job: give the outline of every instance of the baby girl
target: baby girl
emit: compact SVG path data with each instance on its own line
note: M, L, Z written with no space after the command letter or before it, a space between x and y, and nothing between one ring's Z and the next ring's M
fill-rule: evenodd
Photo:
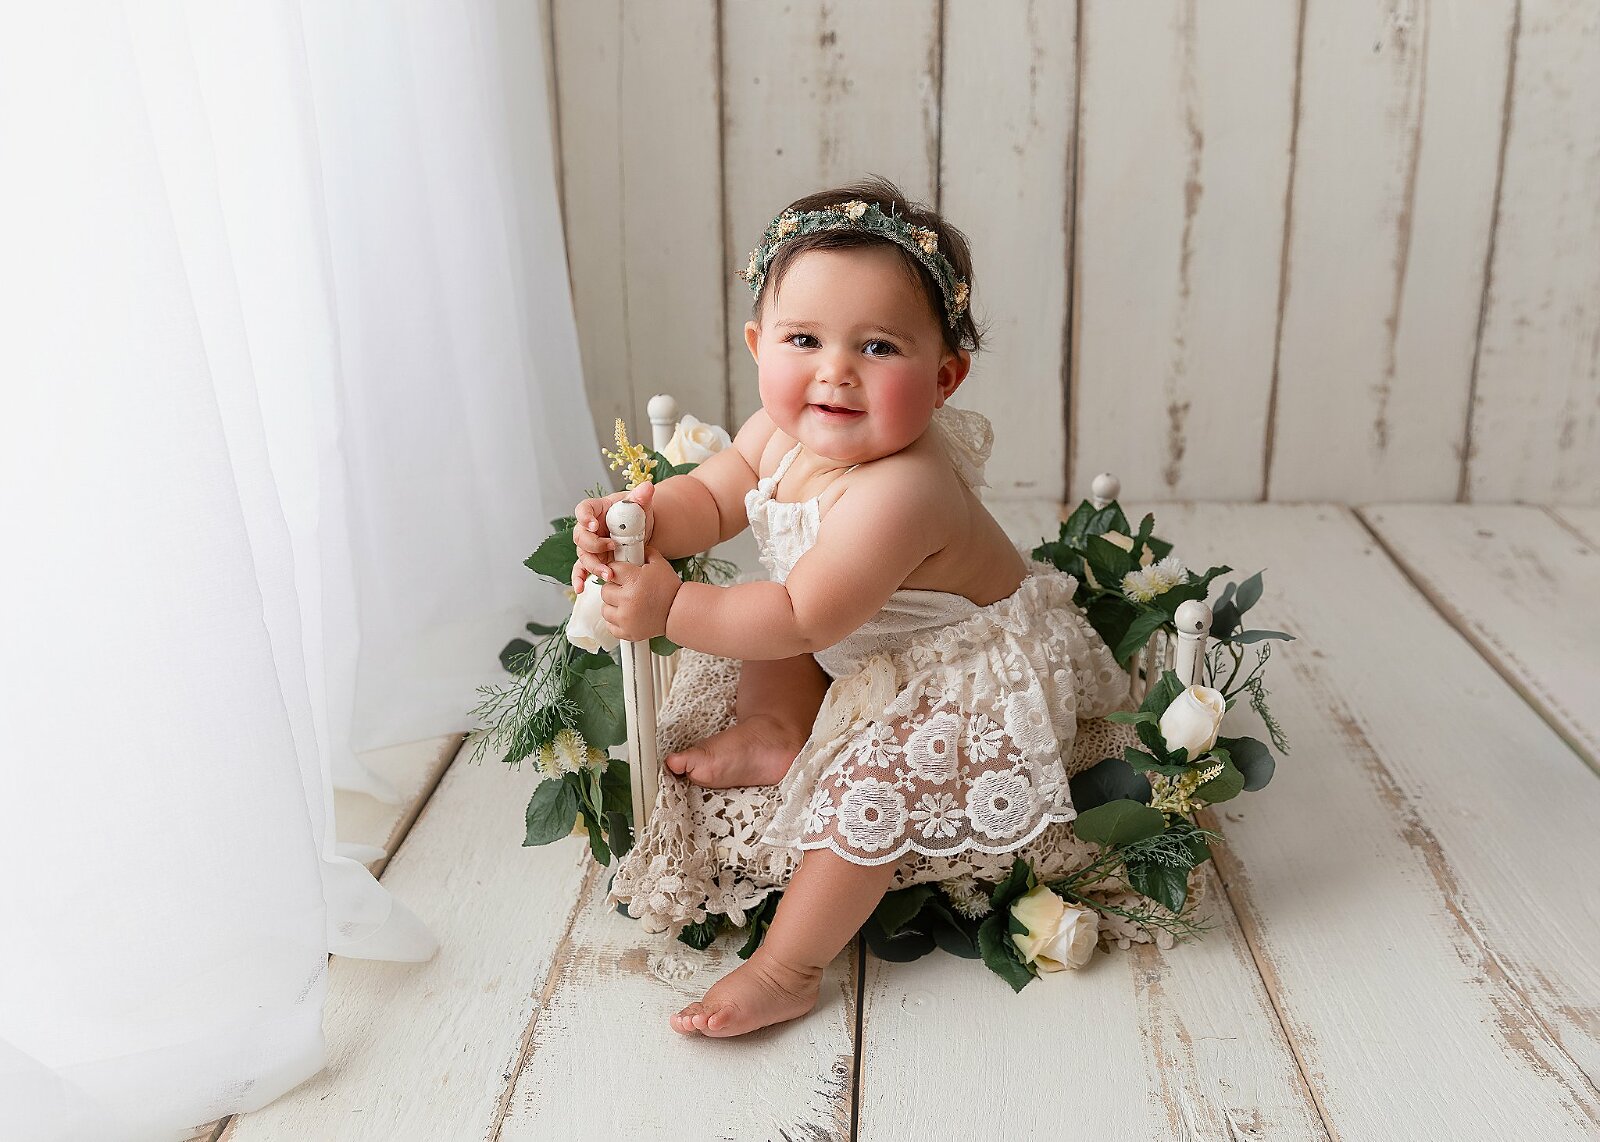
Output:
M1076 677L1072 664L1096 654L1102 680L1117 675L1114 662L1072 604L1073 578L1027 562L973 492L988 448L986 420L945 405L968 373L980 334L969 312L971 257L961 232L877 178L799 199L777 217L742 274L756 293L745 340L758 368L761 406L727 447L687 474L577 505L575 589L593 575L604 580L602 617L621 639L640 640L663 634L680 646L741 661L734 726L664 760L666 768L696 784L716 788L781 783L783 805L762 839L803 853L758 951L670 1021L680 1033L731 1036L802 1015L816 1004L823 972L870 916L907 854L1004 853L1021 849L1049 824L1074 818L1060 746L1075 733L1075 720L1115 710L1126 693ZM681 582L667 560L706 550L752 526L771 579L725 587ZM646 509L646 563L612 563L605 510L625 495Z

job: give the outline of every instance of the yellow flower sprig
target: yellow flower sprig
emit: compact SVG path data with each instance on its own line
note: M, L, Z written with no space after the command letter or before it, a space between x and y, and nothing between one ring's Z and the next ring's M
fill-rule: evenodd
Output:
M655 461L647 455L647 451L643 446L630 443L623 420L619 417L615 423L615 440L618 451L612 452L602 448L602 452L610 461L609 467L613 470L624 470L625 486L630 490L649 480L655 467Z

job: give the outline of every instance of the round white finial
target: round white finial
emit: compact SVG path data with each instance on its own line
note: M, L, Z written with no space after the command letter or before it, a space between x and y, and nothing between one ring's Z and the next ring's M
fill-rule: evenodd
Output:
M1209 634L1213 614L1211 608L1203 602L1189 600L1180 604L1175 613L1174 624L1178 632L1193 634Z
M645 512L639 505L631 501L623 500L611 505L606 514L606 521L609 534L612 538L621 539L642 538L645 524Z
M647 406L648 418L653 422L661 421L676 422L679 415L678 405L675 399L667 394L658 394L649 399Z
M1091 487L1092 496L1097 499L1109 502L1116 499L1120 493L1120 481L1108 471L1098 475L1093 479Z

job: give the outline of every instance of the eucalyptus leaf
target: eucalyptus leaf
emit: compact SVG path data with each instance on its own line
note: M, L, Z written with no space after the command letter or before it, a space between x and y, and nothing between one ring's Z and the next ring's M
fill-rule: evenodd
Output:
M503 669L510 673L517 674L524 674L528 668L526 663L516 664L517 659L526 655L534 649L533 645L528 641L518 638L510 640L499 654L499 660Z
M1198 786L1194 794L1196 798L1211 804L1221 803L1233 799L1244 788L1245 780L1243 775L1234 765L1230 758L1223 757L1223 771L1216 776Z
M1240 583L1235 598L1237 608L1241 615L1250 610L1261 598L1263 589L1262 572L1259 571Z
M1217 744L1226 748L1236 767L1244 776L1243 790L1255 791L1265 787L1270 781L1275 771L1275 761L1269 750L1262 742L1250 737L1226 738L1218 737Z
M526 629L531 633L541 636L547 636L555 634L560 629L560 625L553 625L543 624L536 622L530 622L526 624Z
M1072 803L1080 813L1114 800L1127 799L1148 804L1152 797L1152 789L1149 781L1122 758L1109 757L1068 780Z
M1251 630L1241 632L1232 636L1231 641L1237 644L1249 644L1272 639L1287 641L1295 641L1297 637L1283 632L1267 630Z
M546 779L537 786L529 801L525 814L526 834L523 847L551 843L570 835L578 814L579 798L575 787L564 779Z
M669 656L679 649L678 645L670 640L664 635L659 635L649 639L649 647L653 654L664 657Z
M1079 813L1073 822L1074 833L1078 838L1107 846L1126 844L1157 835L1165 830L1166 824L1164 814L1148 805L1122 798Z

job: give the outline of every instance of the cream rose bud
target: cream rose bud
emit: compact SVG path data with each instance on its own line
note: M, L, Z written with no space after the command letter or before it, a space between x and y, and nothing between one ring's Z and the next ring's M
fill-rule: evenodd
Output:
M1224 698L1220 691L1210 687L1194 685L1187 688L1172 701L1160 718L1159 727L1167 749L1172 752L1181 747L1186 749L1188 760L1195 760L1214 746L1226 707Z
M686 414L679 421L672 437L661 453L673 465L689 463L699 464L726 447L732 442L728 432L720 426L703 422L692 416Z
M594 653L610 651L619 645L619 641L601 615L602 598L600 581L591 577L574 601L573 610L565 631L568 641L581 649Z
M1084 966L1092 956L1098 937L1098 914L1093 910L1068 905L1061 897L1043 885L1039 885L1011 904L1011 915L1026 927L1026 934L1012 933L1011 937L1025 963L1032 963L1042 971L1053 972Z

